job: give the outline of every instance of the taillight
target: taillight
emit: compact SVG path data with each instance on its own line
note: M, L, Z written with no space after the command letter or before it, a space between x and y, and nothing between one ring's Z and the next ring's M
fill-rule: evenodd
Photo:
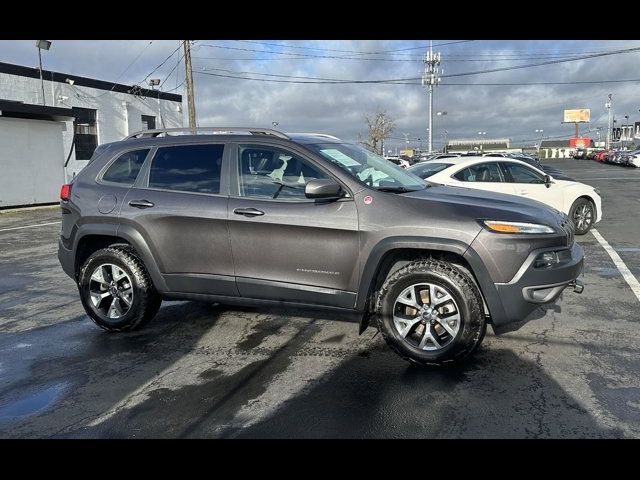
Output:
M61 186L60 195L60 199L64 201L68 201L69 200L71 185L69 184L65 184Z

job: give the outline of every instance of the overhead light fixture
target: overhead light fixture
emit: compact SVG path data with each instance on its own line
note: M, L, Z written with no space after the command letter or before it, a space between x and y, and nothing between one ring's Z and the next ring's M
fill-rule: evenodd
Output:
M70 85L74 85L75 81L71 79L68 78L64 81Z
M160 85L160 79L149 79L148 82L148 84L152 87Z
M37 48L47 50L49 50L51 46L52 42L47 40L36 40L36 44Z

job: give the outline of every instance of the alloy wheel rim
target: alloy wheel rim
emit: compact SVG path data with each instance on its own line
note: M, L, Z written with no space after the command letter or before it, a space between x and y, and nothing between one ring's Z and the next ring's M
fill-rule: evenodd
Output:
M461 319L459 307L448 290L440 285L425 282L411 285L403 290L396 299L393 310L393 320L397 333L410 345L421 350L432 351L439 350L446 347L455 339L460 327Z
M574 214L574 222L579 230L581 231L591 225L592 219L592 213L591 209L586 205L581 205L576 211Z
M94 309L109 319L118 319L126 315L131 308L133 301L133 287L130 276L121 268L113 264L102 264L95 269L90 278L89 292L91 301Z

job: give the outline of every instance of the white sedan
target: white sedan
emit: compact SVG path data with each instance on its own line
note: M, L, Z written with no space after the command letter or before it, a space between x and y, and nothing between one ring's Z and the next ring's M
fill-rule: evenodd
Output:
M422 162L411 167L408 171L432 182L452 186L456 186L509 194L530 198L539 201L565 213L573 220L578 235L586 234L594 223L600 222L602 215L602 202L598 191L591 186L578 182L555 179L542 171L524 162L514 159L494 157L477 157L473 156Z

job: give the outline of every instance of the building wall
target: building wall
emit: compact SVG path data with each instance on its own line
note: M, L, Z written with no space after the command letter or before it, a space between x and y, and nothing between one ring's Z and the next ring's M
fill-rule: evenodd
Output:
M182 105L178 102L146 97L139 97L129 94L74 85L47 80L45 71L44 88L46 105L67 108L76 107L97 109L97 128L98 144L121 140L126 136L142 129L141 115L152 115L156 117L156 127L160 128L164 125L160 120L160 111L166 128L183 127ZM34 104L42 104L42 93L40 79L0 73L0 98ZM63 165L69 153L73 137L73 122L69 121L63 134L63 153L58 164ZM75 150L71 156L66 174L70 178L86 165L87 161L75 161ZM69 97L63 100L59 97Z
M60 160L63 156L63 145L62 138L65 122L60 122L0 117L0 162L2 169L0 176L0 207L56 202L59 198L60 187L64 182L63 168Z

